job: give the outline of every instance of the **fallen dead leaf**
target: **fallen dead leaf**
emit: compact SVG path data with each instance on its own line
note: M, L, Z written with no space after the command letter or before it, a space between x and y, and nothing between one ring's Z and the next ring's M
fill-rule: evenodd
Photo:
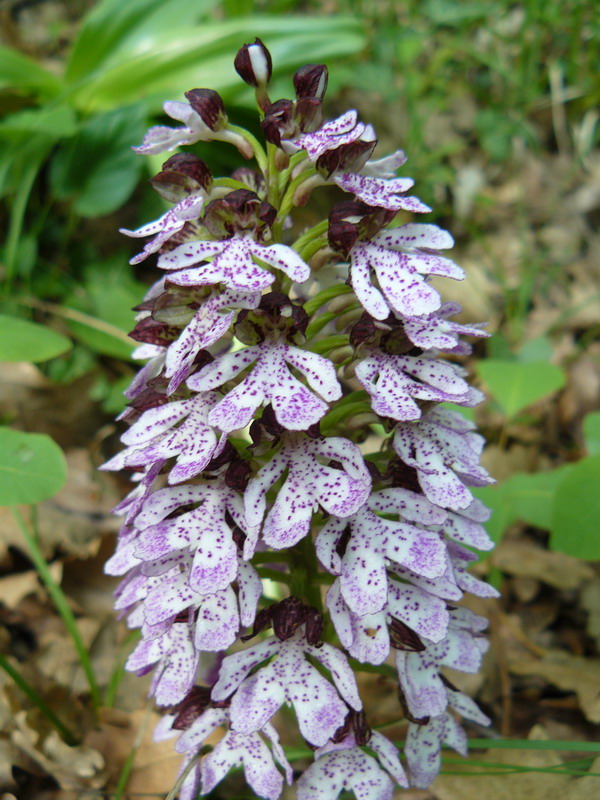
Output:
M138 793L167 794L174 786L181 763L181 755L174 751L173 740L158 742L153 741L153 731L162 716L155 711L142 709L127 715L110 711L104 714L99 729L90 731L85 740L90 747L102 753L108 767L110 784L116 785L122 769L134 746L138 745L133 768L127 786L127 793L134 796Z
M504 539L497 547L492 557L493 565L508 574L523 577L533 578L556 588L564 590L570 590L575 589L594 577L595 573L592 567L585 563L564 554L547 550L532 543L516 540Z
M457 759L452 764L451 769L469 772L469 775L440 775L433 785L432 791L436 800L522 800L553 800L558 797L562 800L593 800L600 796L600 777L574 777L567 775L539 772L477 776ZM541 769L560 763L559 757L552 751L522 749L515 750L504 750L492 749L481 755L472 756L480 760L502 764ZM536 726L530 733L528 738L534 740L547 740L548 736L541 726ZM597 773L600 769L600 759L596 759L590 771Z
M540 677L563 690L575 692L582 711L589 721L595 723L600 723L600 660L574 655L562 650L548 650L542 659L516 660L509 661L508 666L511 673L524 676L535 676Z

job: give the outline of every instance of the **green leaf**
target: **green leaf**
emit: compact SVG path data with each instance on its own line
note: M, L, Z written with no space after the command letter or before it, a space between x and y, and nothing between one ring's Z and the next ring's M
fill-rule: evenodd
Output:
M0 314L0 361L16 362L20 361L41 362L51 359L69 350L72 346L71 341L66 337L43 325L7 315Z
M575 464L557 488L554 498L550 544L553 549L578 558L590 560L600 559L600 455L594 455Z
M141 49L149 42L153 42L157 36L163 36L175 28L180 28L198 21L215 5L216 0L195 0L194 4L186 0L100 0L87 16L72 49L66 71L67 80L74 82L118 59L121 51L125 50L132 54Z
M0 505L33 504L40 502L54 495L65 483L67 474L66 461L60 448L48 435L22 432L6 428L0 428Z
M525 363L540 362L549 362L553 355L553 348L551 343L548 338L544 336L540 336L529 340L520 348L516 355L518 361Z
M146 288L132 277L126 258L123 254L116 254L113 259L102 264L90 264L86 270L85 295L78 294L69 298L66 305L84 313L114 328L116 336L111 334L92 324L86 324L82 321L69 321L69 326L76 338L97 353L123 359L129 359L133 348L137 344L132 340L126 340L126 334L134 327L134 314L131 309L140 302Z
M558 486L571 471L572 465L568 464L557 469L533 474L516 474L510 477L504 484L509 496L514 517L543 530L550 530L552 522L552 507L555 494Z
M84 84L75 92L73 99L78 107L90 110L101 110L143 99L149 109L158 113L165 99L180 99L183 92L193 86L209 86L229 100L236 96L238 102L254 107L254 95L241 81L233 66L233 58L237 50L248 38L248 30L256 28L256 20L252 18L182 27L179 31L169 30L146 36L138 48L129 53L123 51L119 63L115 63ZM261 17L260 22L261 37L271 52L276 73L295 68L307 62L318 62L325 58L330 60L356 52L364 46L364 35L357 21L346 17L318 18L297 17L287 18Z
M143 160L131 150L131 146L137 144L142 140L146 128L144 111L139 105L122 108L96 116L87 122L76 137L59 151L52 161L50 174L53 191L59 199L73 198L75 210L84 217L93 217L108 214L123 205L135 187L143 167Z
M5 46L0 46L0 88L36 89L46 97L55 95L60 89L61 85L60 79L44 69L31 59L17 51Z
M472 21L486 18L494 9L494 5L483 2L462 2L458 3L454 0L426 0L422 7L422 11L434 24L460 27Z
M74 111L66 105L54 105L50 107L15 112L4 119L0 125L0 134L6 135L39 133L52 140L73 136L77 130L77 123Z
M590 456L592 456L600 454L600 411L587 414L583 422L583 432L586 448Z
M478 363L477 372L482 379L508 419L512 419L518 412L559 389L565 384L565 376L562 370L554 365L540 362L526 363L488 359Z
M552 525L552 509L557 488L574 467L571 465L565 465L557 469L535 474L516 473L500 484L473 489L473 493L494 512L485 527L491 538L496 542L500 541L506 529L514 522L521 521L544 530L550 530Z

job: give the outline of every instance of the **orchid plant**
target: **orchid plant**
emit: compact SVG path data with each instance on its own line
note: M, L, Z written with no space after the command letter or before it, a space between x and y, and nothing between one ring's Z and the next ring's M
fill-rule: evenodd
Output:
M485 620L460 604L465 592L492 598L496 591L466 571L477 550L493 547L483 527L489 513L469 490L492 482L478 461L484 441L468 420L443 404L472 407L483 399L454 359L471 351L463 336L484 337L481 327L452 321L460 306L443 302L430 276L463 280L463 271L444 254L454 243L446 230L405 217L431 210L409 192L414 181L395 175L406 159L401 151L375 161L376 132L352 110L332 121L322 121L327 67L309 63L294 74L295 100L270 101L271 56L260 39L238 51L234 66L243 80L255 88L265 146L246 130L230 123L220 96L209 89L192 89L184 102L166 102L164 112L182 125L152 127L137 152L151 155L212 139L232 144L255 165L217 179L190 150L171 155L150 183L173 207L159 219L125 235L150 238L133 265L156 253L162 275L137 309L137 357L147 361L127 391L125 447L104 469L132 469L136 486L115 510L124 518L117 549L105 567L108 574L123 576L115 607L142 636L126 667L141 675L152 671L151 695L166 711L155 737L178 737L174 748L185 756L179 787L181 800L210 792L233 767L243 767L247 781L258 796L274 800L296 779L298 800L334 800L343 789L352 790L358 800L390 800L394 785L427 787L439 771L442 744L466 753L466 736L457 716L485 726L489 719L442 674L443 667L476 673L486 648ZM407 720L406 771L395 745L371 727L355 676L362 663L372 669L391 661L397 672L399 709ZM276 729L291 706L301 735L314 753L314 762L299 776L289 764ZM319 186L336 186L328 218L303 231L294 214Z

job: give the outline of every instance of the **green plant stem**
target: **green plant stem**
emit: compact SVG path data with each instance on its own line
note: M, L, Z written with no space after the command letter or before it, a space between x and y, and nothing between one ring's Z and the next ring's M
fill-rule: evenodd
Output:
M53 577L47 563L42 554L38 544L36 535L30 532L20 511L12 506L12 511L22 533L28 548L30 556L48 592L72 639L89 686L93 708L96 712L101 704L100 692L93 670L89 653L81 637L74 615L62 590Z
M117 692L125 671L125 664L129 651L130 645L139 638L139 631L131 631L126 637L120 646L116 664L111 674L105 693L104 702L104 706L108 708L113 708Z
M67 744L71 746L75 745L79 742L76 737L64 723L59 719L55 713L40 696L2 654L0 654L0 666L9 676L15 683L56 729Z
M114 800L122 800L135 760L136 756L148 727L152 707L148 706L132 747L120 773L114 796Z
M273 227L279 229L282 227L285 220L292 209L294 204L293 199L296 191L302 183L311 178L317 174L316 169L312 168L302 172L301 174L291 181L282 199L278 215Z
M278 570L262 567L258 567L257 572L260 578L263 578L288 585L292 582L292 577L288 573L276 571Z
M242 136L251 146L259 168L266 178L268 174L268 160L264 149L256 137L246 129L236 125L229 123L227 129Z
M273 143L267 143L267 152L268 166L267 183L268 191L267 200L275 208L279 207L280 195L279 175L275 163L275 159L278 149Z
M329 224L328 220L324 220L308 229L298 237L291 247L298 252L309 243L313 241L314 239L322 237L324 233L328 230Z
M37 300L36 298L14 298L15 302L28 307L37 308L43 311L86 326L108 335L133 347L135 343L125 332L116 326L94 317L86 313L50 302Z
M305 245L299 252L300 257L305 261L307 261L317 252L328 245L328 241L325 237L321 237L323 238L316 239Z

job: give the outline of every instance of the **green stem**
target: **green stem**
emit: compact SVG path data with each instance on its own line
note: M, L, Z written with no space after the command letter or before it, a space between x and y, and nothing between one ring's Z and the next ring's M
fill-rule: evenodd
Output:
M0 655L0 666L9 676L15 683L56 729L67 744L71 746L75 745L79 742L76 737L70 730L57 716L42 698L21 675L8 661L1 653Z
M329 224L328 220L324 220L308 229L302 234L298 238L290 247L298 252L308 243L317 238L319 238L328 230Z
M28 548L30 556L48 592L72 639L89 686L93 707L96 712L101 704L100 692L93 670L89 653L81 637L74 615L62 590L54 579L38 545L36 534L29 531L20 511L12 506L12 511L22 533Z
M288 585L292 582L292 577L288 573L282 572L276 571L278 570L262 567L257 568L257 572L260 578L263 578Z
M248 189L247 185L240 181L230 178L225 177L221 177L214 180L212 186L215 187L219 187L230 188L234 190L243 189Z
M290 159L288 167L280 173L279 182L280 192L285 187L295 167L307 158L305 151L301 151L294 154Z
M121 771L114 796L114 800L122 800L131 772L133 768L136 756L146 732L149 724L152 707L148 706L136 737L131 749Z
M294 205L293 200L296 191L302 183L309 179L317 174L316 169L310 168L302 173L291 181L282 199L278 215L273 227L279 230L283 225L284 222Z
M328 241L325 237L321 237L312 241L308 243L299 251L297 251L300 257L306 262L317 252L328 245Z
M264 149L256 137L246 129L229 123L227 129L242 136L251 146L256 160L259 167L266 179L268 175L268 160Z
M6 274L4 292L7 296L10 293L15 273L17 250L22 231L25 214L30 194L41 163L39 157L31 160L24 170L24 174L21 176L11 212L5 251L5 264Z
M130 632L120 646L116 664L111 674L105 693L104 706L111 709L114 705L118 689L125 672L125 665L131 643L135 641L139 638L139 631L135 630Z
M267 200L274 208L278 208L280 199L280 192L279 177L275 163L275 159L278 147L271 143L267 143L268 172L267 177Z

